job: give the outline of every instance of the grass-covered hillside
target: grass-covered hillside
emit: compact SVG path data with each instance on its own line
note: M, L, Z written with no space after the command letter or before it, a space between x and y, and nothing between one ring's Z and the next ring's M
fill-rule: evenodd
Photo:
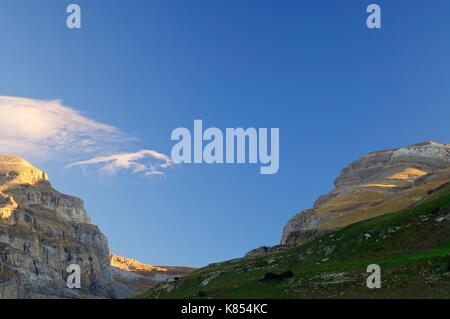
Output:
M198 270L179 280L164 283L142 295L143 298L450 298L450 185L430 193L427 199L408 209L351 225L303 245L253 257L233 260L208 266ZM368 289L366 285L366 269L369 264L377 264L381 266L382 289Z

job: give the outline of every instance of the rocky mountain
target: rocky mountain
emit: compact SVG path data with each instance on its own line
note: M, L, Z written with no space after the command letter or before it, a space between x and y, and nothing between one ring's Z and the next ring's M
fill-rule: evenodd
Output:
M0 156L0 299L11 298L122 298L129 297L168 278L181 276L189 270L184 268L154 267L124 258L110 255L107 238L101 233L98 227L92 224L81 199L60 193L52 188L46 173L32 166L29 162L14 156ZM81 289L67 289L67 279L70 274L65 271L70 264L78 264L81 269Z
M352 163L344 169L334 182L335 188L329 193L318 198L313 207L294 216L285 226L281 241L281 245L293 245L308 241L318 236L343 227L350 224L407 208L426 197L430 191L450 181L450 144L441 144L433 142L427 142L404 147L380 151L371 152Z
M112 273L110 267L109 252L107 239L99 230L97 226L91 224L83 203L80 199L62 194L53 189L46 174L21 158L10 156L0 156L0 298L93 298L97 297L110 298L114 297ZM66 280L69 275L66 271L69 264L78 264L81 268L81 289L67 289Z
M121 298L125 298L130 296L134 296L151 288L162 282L178 278L186 275L194 270L194 269L186 267L177 267L155 266L144 264L136 260L114 255L111 255L111 263L116 297Z

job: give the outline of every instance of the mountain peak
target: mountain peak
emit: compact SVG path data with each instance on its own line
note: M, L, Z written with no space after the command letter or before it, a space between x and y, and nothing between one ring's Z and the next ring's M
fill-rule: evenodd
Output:
M90 219L84 207L83 201L79 198L63 194L53 189L45 172L35 167L29 162L17 156L5 155L0 155L0 215L6 220L13 216L14 210L16 208L33 210L40 209L52 211L62 218L68 221L84 223L90 223Z
M432 141L426 141L424 142L423 142L411 145L409 146L434 146L448 148L450 147L450 144L443 144L438 142Z
M281 243L287 245L309 240L325 232L340 228L352 223L403 209L412 205L426 197L430 191L450 181L450 145L429 141L408 146L380 151L370 152L348 165L334 181L335 187L331 192L318 198L314 204L314 208L302 212L294 216L285 227L282 238Z
M20 157L0 154L0 248L3 258L0 265L3 273L3 280L0 286L0 298L46 298L50 297L67 298L79 298L83 296L109 297L114 295L112 275L109 262L109 250L106 237L100 232L97 226L91 224L81 199L60 193L54 189L49 182L47 174ZM83 271L81 280L82 290L68 290L65 279L66 268L72 264L78 264Z
M43 171L35 167L29 162L20 157L16 156L6 155L0 155L0 186L7 187L13 184L28 184L35 185L44 182L48 182L48 175Z
M146 264L144 264L136 260L129 258L119 256L111 254L111 266L127 271L134 272L150 272L154 271L163 272L167 271L168 269L161 267L154 266Z
M95 297L110 298L127 298L164 280L185 275L193 269L183 267L158 267L144 264L132 259L110 255L107 238L100 232L97 226L92 224L81 199L60 193L51 186L47 174L19 156L0 155L0 252L4 258L0 262L0 298L46 298L50 297L65 298ZM81 290L71 290L67 288L65 279L66 269L70 264L78 264L82 270Z

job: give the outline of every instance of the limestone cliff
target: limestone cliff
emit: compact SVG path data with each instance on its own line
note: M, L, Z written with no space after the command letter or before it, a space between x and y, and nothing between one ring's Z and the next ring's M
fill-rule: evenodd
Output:
M112 271L110 265L110 255L106 237L100 232L97 226L91 224L81 199L62 194L53 189L46 174L21 158L10 156L0 156L0 298L114 298ZM81 290L66 288L67 267L71 264L78 264L81 268Z
M146 265L135 260L110 254L106 237L101 233L97 226L92 225L81 199L59 193L51 186L46 173L34 167L28 162L18 157L0 155L0 299L63 298L129 298L163 281L182 276L193 270L185 267L162 267ZM66 284L69 274L65 272L70 264L78 264L81 269L81 289L69 289Z
M335 181L335 189L328 194L318 198L313 207L294 216L287 224L284 229L281 241L281 245L291 245L307 241L321 234L356 222L403 209L423 199L432 190L450 181L450 145L431 142L427 142L405 147L369 153L351 164L341 172Z

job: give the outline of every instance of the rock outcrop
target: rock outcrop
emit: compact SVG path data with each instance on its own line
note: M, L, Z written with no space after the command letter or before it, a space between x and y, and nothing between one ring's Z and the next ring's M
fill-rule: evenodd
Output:
M96 226L91 224L83 203L80 199L62 194L53 189L46 174L21 158L10 156L0 156L0 298L114 298L113 279L110 263L110 256L107 239ZM70 264L78 264L81 269L81 289L69 289L66 284L69 275L66 271Z
M372 152L352 163L342 171L335 181L335 189L328 194L318 198L313 207L294 216L287 224L284 229L281 241L281 245L292 245L308 241L319 235L350 224L406 208L426 197L430 191L450 181L450 145L431 142L427 142L401 148Z
M114 281L114 288L117 298L126 298L134 296L144 292L162 282L182 277L194 270L194 269L186 267L177 267L155 266L144 264L136 260L114 255L111 255L111 262Z

